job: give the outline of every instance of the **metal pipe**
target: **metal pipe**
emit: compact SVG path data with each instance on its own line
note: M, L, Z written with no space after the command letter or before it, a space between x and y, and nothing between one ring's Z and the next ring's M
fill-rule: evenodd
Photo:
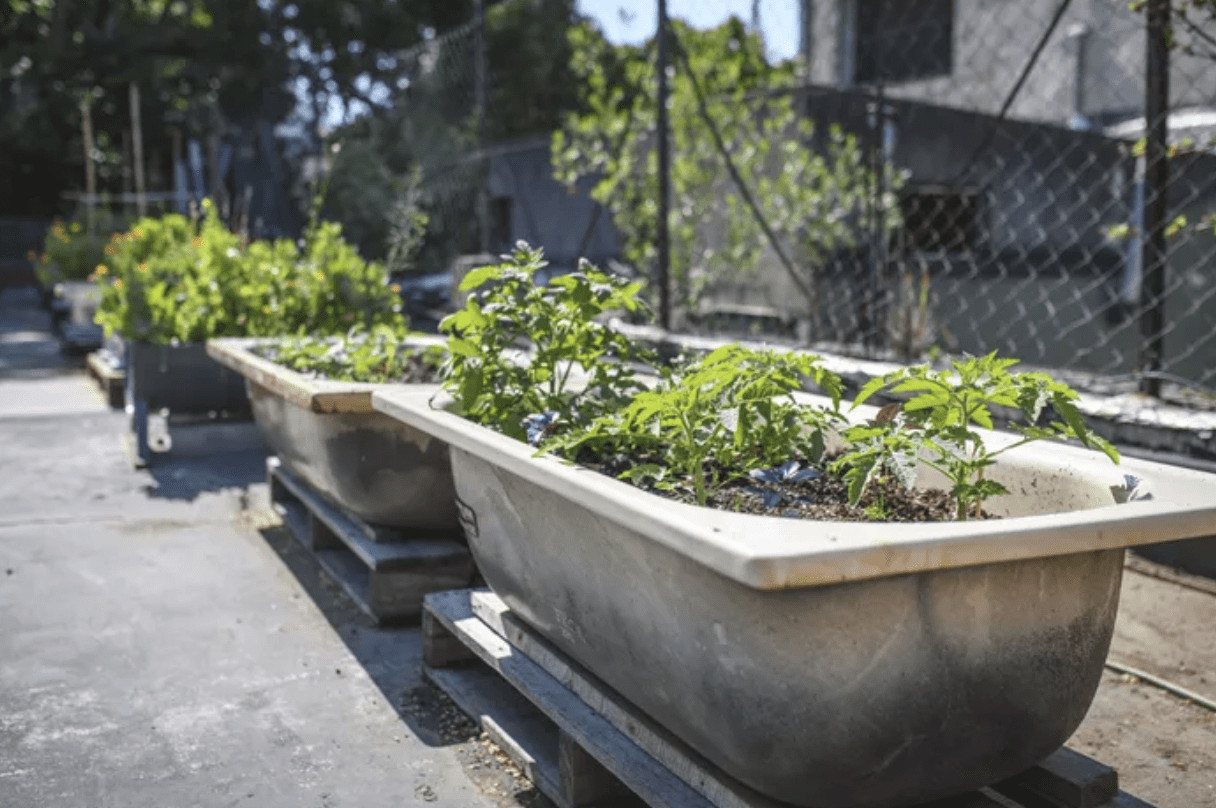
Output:
M477 134L478 150L482 155L486 153L486 135L488 111L487 40L485 10L485 0L475 0L475 97L477 121ZM490 160L488 156L482 156L481 175L476 201L479 235L479 248L482 255L490 252L488 190Z
M144 171L143 144L140 108L141 106L140 91L137 83L131 82L129 86L129 102L133 143L134 177L135 189L137 196L136 204L139 217L146 216L146 203L142 195L146 192L146 187Z
M667 39L667 9L666 0L658 0L657 60L657 110L656 131L658 154L658 181L657 262L655 278L659 296L658 315L660 325L665 331L671 328L669 215L670 193L670 171L667 68L668 64Z
M1168 158L1169 50L1170 0L1148 0L1146 14L1145 139L1145 198L1140 311L1141 348L1139 369L1142 374L1161 370L1164 341L1164 314L1168 216L1169 212L1168 189L1170 170ZM1140 391L1154 397L1160 397L1161 379L1146 375L1140 382Z
M1130 666L1107 659L1105 666L1111 670L1131 676L1192 702L1208 710L1216 712L1216 702L1206 697L1170 681Z

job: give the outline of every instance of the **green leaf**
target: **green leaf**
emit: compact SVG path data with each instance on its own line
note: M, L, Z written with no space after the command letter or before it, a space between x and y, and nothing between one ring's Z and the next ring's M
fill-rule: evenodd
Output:
M447 340L447 348L452 354L470 357L479 357L481 354L476 345L469 341L461 338L452 337Z
M465 275L458 287L458 291L465 292L476 289L491 280L496 280L502 277L503 269L502 265L495 265L476 268L470 271Z
M949 400L947 395L938 393L920 395L911 399L903 404L901 408L903 412L913 412L921 410L928 409L946 404Z
M850 409L854 409L865 402L869 398L887 385L887 379L884 377L875 377L865 384L856 396Z

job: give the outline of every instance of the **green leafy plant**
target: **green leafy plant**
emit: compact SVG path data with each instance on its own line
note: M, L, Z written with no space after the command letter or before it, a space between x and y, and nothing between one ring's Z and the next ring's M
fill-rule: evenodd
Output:
M331 380L367 383L418 383L439 381L441 369L447 357L447 350L442 345L412 346L405 343L409 335L390 326L380 325L368 331L357 328L340 337L322 338L309 336L290 338L262 347L258 352L275 363L309 376Z
M130 232L116 237L105 250L112 255L109 267L99 267L95 274L103 290L97 320L110 333L118 332L129 339L160 343L200 341L212 337L344 333L356 324L368 329L381 325L404 329L400 301L380 264L364 262L342 238L338 225L314 222L305 234L303 250L290 240L246 242L223 226L209 200L204 202L204 217L198 222L176 215L140 220Z
M908 488L913 484L918 461L939 471L950 481L959 521L979 515L984 499L1009 493L1002 484L983 475L1000 454L1031 442L1046 439L1075 439L1085 446L1099 449L1117 464L1120 455L1109 442L1089 430L1075 403L1078 396L1069 386L1038 372L1009 373L1018 360L997 358L996 353L952 363L951 370L935 371L926 366L906 368L872 380L856 396L854 408L881 390L896 394L913 394L905 403L887 405L871 423L851 427L842 433L851 446L832 466L849 481L849 500L856 505L869 483L890 473ZM1009 424L1020 438L998 448L989 447L976 428L993 429L993 410L1004 407L1022 415L1026 422ZM1063 420L1039 422L1049 407Z
M675 304L693 311L720 286L746 283L757 274L770 242L726 164L726 155L792 263L787 268L813 319L821 304L816 271L833 254L857 245L858 223L871 214L870 198L877 180L857 139L836 126L816 133L796 105L797 64L769 64L761 38L735 17L712 29L699 31L673 19L669 33L675 67L670 80L671 178L672 198L681 201L670 211L671 271ZM551 152L555 179L569 187L592 180L590 195L605 207L622 239L624 259L637 268L651 267L657 259L655 203L659 173L652 143L657 115L655 41L639 46L610 44L589 21L570 27L571 73L579 79L581 103L565 115L561 129L554 133ZM904 180L900 172L888 172L881 230L893 233L902 223L896 196ZM823 148L811 148L813 135Z
M557 434L542 447L573 460L584 450L601 457L618 453L650 459L621 473L621 478L651 482L660 489L690 486L696 503L703 505L722 484L756 470L775 467L794 459L819 465L825 453L825 436L837 419L842 386L839 378L819 365L817 356L759 351L735 344L724 346L682 368L666 374L656 387L638 392L624 408L604 414L588 424ZM799 405L792 396L808 376L832 396L833 408L827 409Z
M56 219L47 235L37 268L40 280L47 285L59 280L85 280L99 267L107 262L104 239L86 231L79 221L67 223ZM56 268L56 273L50 270L51 265Z
M553 278L547 285L537 285L534 275L546 266L542 251L521 243L503 263L474 270L462 280L460 291L474 291L463 310L449 316L439 326L449 336L445 385L467 418L521 440L526 438L525 418L550 411L567 422L591 419L626 400L640 387L630 362L649 358L629 340L595 319L612 310L638 311L642 306L638 298L641 284L600 272L584 260L577 272ZM520 359L520 347L529 347L527 361Z

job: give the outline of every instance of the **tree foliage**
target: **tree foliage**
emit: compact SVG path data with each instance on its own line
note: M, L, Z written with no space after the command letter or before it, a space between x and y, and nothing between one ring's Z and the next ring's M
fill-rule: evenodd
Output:
M370 0L2 0L0 24L0 179L0 210L47 213L57 208L59 191L83 185L80 103L91 101L101 187L113 186L119 175L122 130L129 126L127 87L133 81L141 86L145 154L166 153L170 125L194 134L216 132L224 125L282 121L294 107L293 89L307 97L312 125L329 109L347 112L388 103L407 66L399 58L402 51L472 16L473 0L414 0L408 3Z
M707 118L711 119L744 183L786 251L795 255L803 287L814 293L814 268L834 252L853 247L875 183L856 138L837 128L817 134L795 108L795 64L769 64L759 38L734 17L714 29L698 31L676 20L670 26L675 69L670 79L671 183L671 267L678 302L692 309L718 283L729 278L738 283L755 271L769 245L760 225L732 180ZM578 78L582 92L578 108L566 116L553 141L553 168L558 180L571 186L583 178L593 178L592 196L607 208L624 242L625 258L634 266L647 271L657 259L657 155L654 148L657 86L654 41L639 47L612 45L588 22L571 29L571 73ZM887 229L898 225L894 178L886 193Z
M425 251L429 269L439 269L457 253L477 250L475 193L481 178L476 80L477 34L470 13L465 24L421 43L398 57L404 88L392 94L391 105L340 129L332 138L342 146L333 163L326 198L330 213L343 223L345 231L367 256L389 257L394 249L393 231L408 212L420 205L429 220ZM487 113L484 125L484 139L491 144L539 134L547 136L560 125L563 114L579 102L577 80L568 69L571 48L566 34L577 19L574 0L503 0L488 7L486 14L486 49Z

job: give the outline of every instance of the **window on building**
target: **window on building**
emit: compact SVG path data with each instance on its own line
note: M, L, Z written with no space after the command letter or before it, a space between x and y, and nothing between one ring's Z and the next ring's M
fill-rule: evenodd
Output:
M854 78L856 83L893 82L948 75L952 72L952 56L954 0L856 0L856 44Z
M941 252L965 252L974 249L979 239L979 194L976 190L931 186L920 186L905 190L901 197L901 210L904 221L902 240L903 248L910 251Z

